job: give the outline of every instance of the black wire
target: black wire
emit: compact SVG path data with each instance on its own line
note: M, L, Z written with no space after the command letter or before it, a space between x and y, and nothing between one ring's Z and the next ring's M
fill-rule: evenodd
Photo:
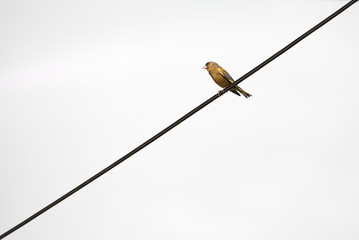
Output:
M192 110L160 132L124 156L90 178L56 200L34 214L9 230L1 235L0 239L2 239L23 226L70 196L115 167L121 163L156 140L169 131L206 106L218 98L220 95L216 94ZM256 72L279 56L285 52L315 31L331 20L359 0L352 0L334 13L305 33L292 42L275 54L253 69L230 85L225 88L223 93L227 92L231 88L244 80Z
M226 92L235 85L239 84L240 83L253 74L278 57L291 48L308 36L312 33L314 32L334 18L352 5L359 0L352 0L335 12L325 19L309 30L296 39L276 53L266 60L250 71L241 77L233 83L225 88L223 92Z

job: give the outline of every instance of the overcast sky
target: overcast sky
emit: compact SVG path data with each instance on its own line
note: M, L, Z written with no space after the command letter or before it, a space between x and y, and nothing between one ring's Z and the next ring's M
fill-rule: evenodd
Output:
M0 5L0 183L0 235L124 155L220 90L202 67L207 61L215 61L237 79L342 6L346 1L307 0L277 1L215 1L209 0L189 1L115 1L73 0L69 1L37 0L1 0ZM241 87L254 96L248 99L227 93L167 134L105 175L6 238L8 239L60 240L65 239L154 239L158 240L179 239L278 239L359 239L359 66L359 3L353 6L279 58L242 83Z

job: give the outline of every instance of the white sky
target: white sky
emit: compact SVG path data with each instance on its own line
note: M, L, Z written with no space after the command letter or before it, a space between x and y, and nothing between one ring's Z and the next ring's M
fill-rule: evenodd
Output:
M0 5L0 191L0 235L107 166L210 97L220 89L201 67L208 61L216 61L237 79L346 3L346 1L143 1L97 1L1 0ZM359 124L359 63L359 3L355 5L240 85L254 97L247 99L229 93L220 98L154 143L88 186L11 235L6 239L127 239L197 239L359 239Z

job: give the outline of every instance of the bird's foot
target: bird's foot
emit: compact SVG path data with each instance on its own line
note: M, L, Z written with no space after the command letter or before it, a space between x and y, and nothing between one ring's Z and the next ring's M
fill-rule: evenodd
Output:
M222 89L223 90L219 90L217 94L218 96L219 97L223 95L224 94L224 90Z

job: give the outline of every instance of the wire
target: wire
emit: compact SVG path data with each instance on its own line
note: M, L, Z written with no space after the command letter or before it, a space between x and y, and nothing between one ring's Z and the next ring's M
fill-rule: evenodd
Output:
M359 0L352 0L335 12L322 21L312 28L290 43L279 51L266 60L250 71L241 77L230 85L225 88L224 91L225 92L227 91L235 85L239 84L240 83L256 72L275 59L294 46L308 36L314 32L334 18L352 5Z
M2 239L20 228L42 214L56 205L81 189L104 174L147 146L175 127L212 102L220 96L216 94L195 108L151 138L146 141L133 150L104 169L93 176L70 191L48 205L23 221L1 235L0 239ZM359 0L352 0L318 24L292 42L272 56L244 75L233 83L225 88L222 93L224 93L250 76L256 72L275 59L298 43L321 27Z

